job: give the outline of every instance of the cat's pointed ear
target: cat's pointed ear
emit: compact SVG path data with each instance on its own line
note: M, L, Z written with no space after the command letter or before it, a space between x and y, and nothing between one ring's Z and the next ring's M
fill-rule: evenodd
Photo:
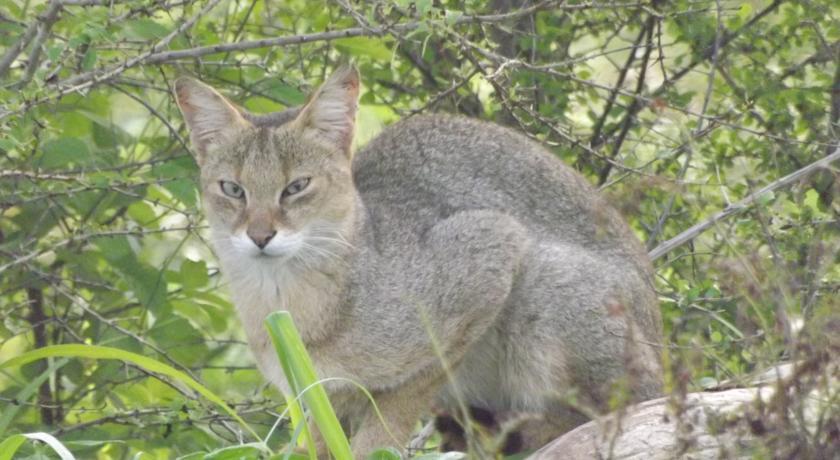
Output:
M245 119L235 106L210 86L188 77L182 77L175 81L174 91L177 103L184 117L190 132L190 137L196 157L197 163L201 164L208 151L214 147L230 141L239 133L250 126L249 122Z
M352 65L346 64L337 69L329 78L314 94L309 101L301 110L295 122L306 134L323 141L349 155L352 144L359 93L360 80L358 70Z

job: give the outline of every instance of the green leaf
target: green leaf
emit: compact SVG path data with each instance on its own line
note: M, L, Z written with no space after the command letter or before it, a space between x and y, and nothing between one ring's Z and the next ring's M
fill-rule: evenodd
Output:
M152 339L176 361L187 366L193 366L202 362L207 355L208 349L203 336L188 320L177 315L161 315L161 316L147 333L148 337Z
M27 439L37 440L47 444L59 457L62 460L73 460L74 458L67 448L53 436L47 433L41 432L33 432L35 433L17 434L6 438L0 445L0 460L11 460L18 449L24 444Z
M206 453L202 452L196 452L182 456L176 458L176 460L204 460Z
M70 166L84 166L93 162L87 145L79 139L70 137L64 137L47 142L41 147L42 153L39 160L39 166L48 169L52 169Z
M371 453L367 458L369 460L401 460L401 455L392 448L385 449L379 449Z
M194 289L206 286L209 282L209 278L205 261L194 261L187 259L182 262L180 269L181 281L184 287Z
M804 206L811 209L816 216L820 213L819 204L819 193L812 188L807 190L803 202Z
M0 460L11 460L16 452L26 441L26 437L20 434L16 434L9 437L4 440L0 445Z
M63 44L48 46L45 51L45 55L51 60L53 61L57 60L65 48Z
M269 460L310 460L310 458L305 455L297 453L290 453L286 454L280 454L271 456Z
M757 203L762 206L767 206L772 203L775 198L775 195L773 191L769 191L759 195L756 199Z
M104 439L102 440L83 440L63 441L64 445L70 447L75 447L77 446L81 448L86 447L95 447L102 446L106 445L110 443L118 443L123 444L128 441L117 439Z
M416 10L417 10L418 14L422 17L426 16L432 9L434 5L432 0L415 0L414 2Z
M82 69L87 71L94 70L98 55L95 49L91 47L86 51L84 56L82 60Z
M41 432L34 432L32 433L27 433L22 435L28 439L37 440L46 444L59 456L61 460L76 460L72 454L59 440L49 433Z
M164 375L180 382L216 404L238 422L256 439L260 439L250 426L231 408L225 403L223 399L184 373L168 365L147 357L115 348L91 345L66 344L49 346L32 350L0 363L0 369L20 366L34 361L51 357L66 357L111 360L118 360L132 363L149 371Z
M753 9L751 4L748 2L743 2L739 9L738 8L737 14L742 21L746 21L751 17Z
M167 284L161 271L154 269L138 260L127 239L124 235L97 239L95 243L103 256L117 272L121 274L139 301L145 306L155 311L165 304Z
M142 226L148 228L157 228L154 224L157 220L157 216L153 208L148 203L141 201L136 201L127 207L127 214L135 221Z
M335 40L334 43L336 48L352 56L366 56L381 61L389 61L392 55L391 50L383 43L383 39L370 37L352 37Z
M266 92L274 98L280 101L287 106L295 106L303 104L306 100L306 94L294 87L274 79L272 79L267 82Z
M46 381L53 372L67 364L69 360L60 360L54 362L38 376L27 383L17 394L15 399L19 401L28 401L31 396L39 389L40 385ZM10 405L0 414L0 436L4 433L9 424L21 408L21 405ZM1 447L0 452L4 452Z
M458 452L447 452L445 453L434 453L424 454L413 458L413 460L462 460L467 458L466 454Z
M16 143L13 140L4 138L0 138L0 150L4 150L4 151L8 152L12 150L16 147Z
M138 19L127 21L124 26L125 35L129 38L145 40L157 39L166 36L169 32L168 28L148 18L141 18Z
M233 446L222 448L209 453L203 456L203 460L258 460L263 459L266 452L266 447L260 443L253 443L251 444Z
M451 26L455 24L459 19L459 18L463 16L463 12L450 10L445 10L445 21L447 25Z
M194 182L189 179L179 179L165 182L162 186L173 195L177 199L186 206L190 208L195 208L198 202L197 197L197 190Z

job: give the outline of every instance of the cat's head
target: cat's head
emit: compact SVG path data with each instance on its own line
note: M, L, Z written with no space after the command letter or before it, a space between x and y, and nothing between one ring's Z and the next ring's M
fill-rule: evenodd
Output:
M249 120L257 120L231 103L211 87L190 78L180 78L175 85L175 97L189 129L193 153L201 171L201 189L205 212L212 229L214 246L221 257L243 260L270 260L300 258L310 259L345 239L342 233L351 223L355 206L355 194L351 172L351 149L359 89L359 74L353 66L346 66L339 69L315 92L307 103L285 122L276 126Z

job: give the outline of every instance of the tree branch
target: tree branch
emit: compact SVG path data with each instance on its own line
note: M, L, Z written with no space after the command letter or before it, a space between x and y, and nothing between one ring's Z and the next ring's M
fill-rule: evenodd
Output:
M495 23L517 18L545 9L555 9L563 11L582 10L609 6L589 2L567 6L560 1L544 1L523 9L501 14L461 16L450 22L440 21L417 21L385 27L354 27L339 30L232 43L197 47L183 50L161 51L161 47L156 45L152 52L129 61L114 69L94 71L79 75L58 83L59 87L82 85L87 82L103 80L112 77L126 69L141 64L158 64L174 60L199 57L219 53L269 47L278 47L361 36L382 35L387 33L410 32L424 25L460 25L472 23ZM627 3L625 4L608 4L614 7L638 7L639 3ZM181 32L179 27L172 35Z
M716 213L707 219L693 226L674 237L661 244L649 252L650 260L655 260L693 239L703 232L731 215L739 213L751 207L756 201L767 193L789 185L819 169L827 167L834 161L840 160L840 148L837 148L833 153L775 181L735 203Z
M43 292L39 289L35 287L28 287L26 291L29 304L29 314L26 319L32 326L35 349L43 348L48 345L47 341L46 324L48 319L44 312L43 301ZM40 407L41 421L44 425L50 426L54 426L57 421L56 416L61 407L54 407L55 403L51 389L49 380L42 382L38 389L38 402ZM44 360L35 364L39 373L45 372L47 368L47 364ZM57 409L54 413L53 409Z
M632 101L625 114L618 137L613 144L612 152L609 154L609 158L616 159L620 150L629 131L633 124L633 121L640 108L644 106L641 97L645 87L647 70L653 48L653 32L656 22L656 16L650 14L643 30L646 37L646 41L645 50L639 68L639 74L636 87ZM605 183L612 168L612 163L609 162L599 171L597 184L600 186ZM620 88L616 85L615 93Z
M62 2L56 0L52 0L47 8L47 10L28 26L18 41L10 47L6 54L0 60L0 77L4 76L15 60L27 45L35 36L41 30L46 30L57 20L57 16L62 7Z
M713 91L715 76L718 64L719 50L723 29L722 14L720 0L716 0L717 9L717 25L712 58L711 68L707 80L707 87L697 125L692 134L692 139L696 138L702 134L704 129L705 116L710 102ZM670 216L675 202L676 196L672 194L669 199L655 226L648 239L647 246L649 251L657 240L667 220ZM683 165L680 169L678 176L680 180L684 179L691 164L694 150L691 142L686 143L687 151L686 157Z
M773 2L754 16L747 22L739 28L734 31L724 33L722 38L716 47L711 47L699 57L693 60L683 68L673 73L668 80L664 81L661 85L650 93L651 100L662 94L677 81L686 75L699 65L712 57L716 48L722 49L727 46L744 32L756 24L763 18L775 10L782 4L784 0L774 0ZM602 136L600 142L596 142L592 147L597 149L606 140L611 138L618 126ZM627 109L631 116L635 116L638 111L647 106L643 104L636 104Z
M636 51L640 45L642 40L647 33L647 29L643 27L637 36L631 48L626 61L620 71L614 88L610 92L604 110L592 129L593 133L590 139L589 145L595 145L601 138L601 131L614 105L632 64L634 62Z

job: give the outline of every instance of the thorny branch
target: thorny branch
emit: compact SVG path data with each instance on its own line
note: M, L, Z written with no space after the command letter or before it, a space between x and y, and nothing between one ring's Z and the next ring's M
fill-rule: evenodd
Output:
M16 43L10 47L0 60L0 78L5 75L15 60L37 34L41 33L46 34L46 30L58 19L58 14L62 8L62 2L58 0L51 0L46 11L30 24Z
M748 209L769 193L792 184L814 172L820 169L829 168L832 163L840 159L840 148L838 148L830 155L820 159L798 170L772 182L764 187L727 207L659 245L650 251L649 255L652 260L658 259L695 238L702 233L728 217L742 212Z
M361 36L381 35L387 33L397 34L411 31L423 26L445 25L444 21L417 21L385 27L356 27L341 30L281 37L199 47L184 50L162 51L173 39L193 26L197 20L215 6L221 0L212 0L197 14L155 45L151 50L128 60L123 64L110 68L83 73L59 82L54 85L57 89L55 93L27 103L21 110L25 110L32 106L62 97L68 94L84 90L99 83L110 80L128 69L141 65L159 64L180 59L195 58L211 54L241 51L257 48L278 47ZM452 21L454 25L484 23L498 23L529 14L541 10L551 8L563 11L571 11L610 7L621 7L640 6L636 3L618 4L599 4L591 2L569 5L562 1L544 1L527 8L503 14L461 16ZM0 120L20 111L0 112Z

